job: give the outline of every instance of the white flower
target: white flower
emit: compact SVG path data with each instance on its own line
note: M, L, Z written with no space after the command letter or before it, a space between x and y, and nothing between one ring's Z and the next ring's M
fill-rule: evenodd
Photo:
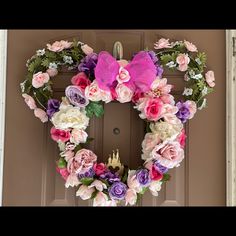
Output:
M207 95L208 91L208 90L206 86L205 85L202 91L202 96L203 96Z
M201 60L198 58L196 58L195 60L200 66L202 64Z
M102 189L107 189L107 188L106 184L99 180L96 180L92 182L93 183L89 185L88 188L92 188L95 187L98 191L102 192L104 190Z
M73 64L73 61L71 56L65 56L67 55L63 56L63 60L64 62L69 64Z
M203 77L202 74L198 74L191 76L192 79L196 79L197 80L202 78Z
M40 49L36 51L36 55L39 56L41 56L45 54L45 49L40 50Z
M121 102L119 103L123 103L130 102L131 100L133 95L133 91L126 86L127 85L122 84L118 84L115 90L117 94L117 101Z
M192 95L193 91L193 89L191 88L184 88L184 91L182 95L184 95L188 96Z
M76 174L70 174L67 179L65 185L66 189L67 188L71 186L72 187L78 186L80 184L80 180L79 182L78 178Z
M158 193L161 189L162 182L160 181L152 181L150 185L149 184L149 189L153 196L158 196Z
M89 188L89 187L85 185L81 185L76 193L76 196L78 196L83 200L87 200L91 198L92 194L95 190L94 188Z
M129 170L128 174L127 183L128 187L138 193L142 191L142 187L138 181L135 174L136 172L136 170Z
M61 107L59 112L54 113L51 119L51 120L53 124L57 129L61 129L63 130L71 128L80 129L86 129L89 123L89 119L86 115L86 113L85 111L81 111L80 108L71 106L65 106L62 110Z
M58 66L57 65L55 62L49 64L49 69L57 69Z
M107 206L108 202L108 196L102 192L98 192L95 198L94 197L93 206Z
M206 99L205 97L201 105L198 109L201 110L206 107Z
M166 67L167 66L170 68L176 67L176 63L175 65L174 61L169 61L171 62L166 63Z
M88 135L84 130L80 129L73 129L71 133L70 142L77 144L81 143L85 143L87 139Z
M137 195L134 189L128 189L126 193L125 199L126 203L126 205L135 205L135 204L137 200Z

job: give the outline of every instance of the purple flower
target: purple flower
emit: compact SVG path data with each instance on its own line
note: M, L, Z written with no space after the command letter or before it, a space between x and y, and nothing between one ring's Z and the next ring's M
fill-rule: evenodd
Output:
M92 177L96 174L95 173L93 169L94 168L90 168L89 170L82 174L78 174L78 179L85 178L94 178Z
M52 117L55 112L59 111L60 103L57 99L49 99L47 105L47 110L46 112L50 119Z
M100 175L100 178L103 179L107 180L109 184L110 183L111 184L115 182L120 181L120 179L118 175L119 174L113 173L110 171L108 171Z
M89 102L87 98L84 96L82 91L81 90L78 86L75 86L71 85L73 86L68 86L65 91L66 97L69 99L70 103L78 107L83 107L87 106Z
M94 77L94 70L96 66L98 58L98 55L95 53L91 53L81 60L81 62L78 66L78 70L81 72L85 72L89 77L89 75L93 77Z
M120 200L124 199L125 196L128 188L125 184L119 181L118 182L114 182L108 190L110 198L114 200Z
M163 174L167 172L168 170L168 168L163 166L162 165L157 162L159 161L155 161L154 163L154 167L156 171L157 171L161 174Z
M176 105L178 108L179 109L177 113L176 112L176 116L183 122L181 123L185 123L189 117L190 116L190 112L188 104L185 102L178 102Z
M142 186L146 186L151 181L149 173L149 170L145 168L144 169L140 169L136 171L136 177L138 181Z
M154 51L148 51L148 53L151 58L153 62L156 67L157 73L156 75L160 77L162 76L163 72L163 68L164 67L160 66L158 57L156 55Z

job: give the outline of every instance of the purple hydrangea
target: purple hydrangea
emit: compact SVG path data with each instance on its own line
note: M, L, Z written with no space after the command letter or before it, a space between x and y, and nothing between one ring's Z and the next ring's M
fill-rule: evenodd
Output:
M120 181L120 179L118 175L119 174L113 173L110 171L108 171L104 173L99 176L100 178L109 181L107 182L111 184L118 181Z
M78 179L85 178L93 178L94 174L95 176L95 170L94 172L93 168L90 168L89 170L82 174L78 174L77 178L78 176Z
M52 117L55 112L59 111L60 103L57 99L49 99L47 105L47 110L46 112L50 119Z
M125 196L128 188L127 185L119 181L118 182L114 182L108 190L110 198L114 200L120 200L124 199Z
M185 123L189 117L190 116L190 112L188 104L185 102L178 102L176 105L178 108L179 109L177 113L176 112L176 116L183 122L181 123Z
M96 66L98 59L98 55L95 53L91 53L81 60L81 62L78 66L78 71L86 73L89 77L89 75L93 77L94 77L94 70Z
M154 163L154 167L156 171L157 171L161 174L163 174L167 172L168 170L168 168L164 166L163 166L159 163L157 162L159 161L155 161Z
M136 177L139 183L143 186L145 186L149 184L151 180L150 177L149 170L145 168L144 169L140 169L136 171Z

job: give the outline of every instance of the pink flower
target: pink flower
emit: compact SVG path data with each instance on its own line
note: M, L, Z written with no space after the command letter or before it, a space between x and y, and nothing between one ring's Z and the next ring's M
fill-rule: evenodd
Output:
M197 110L197 106L195 102L191 100L188 100L184 103L187 104L188 108L190 112L190 115L188 119L192 119L194 116Z
M73 129L71 133L70 142L77 144L82 143L86 143L86 142L88 135L84 130L80 129Z
M48 68L46 72L49 74L50 77L53 77L57 75L58 74L58 70L54 68L49 68L49 70Z
M59 168L57 167L56 169L59 174L61 175L64 180L68 180L67 179L69 175L69 171L68 173L67 168Z
M185 133L185 131L183 128L181 132L177 137L177 140L180 144L181 148L184 148L185 146L186 137L187 137Z
M155 146L161 142L161 141L157 134L151 133L146 133L144 139L142 143L142 151L143 153L148 154L152 151ZM148 155L144 155L146 156Z
M88 188L90 188L95 187L98 191L102 192L104 190L102 189L107 189L107 188L106 184L101 181L96 179L96 180L93 181L92 184L90 184Z
M66 180L65 187L67 188L71 186L72 187L78 186L80 184L80 180L79 182L77 175L75 173L71 173L67 178Z
M81 185L76 193L76 196L78 196L83 200L87 200L91 198L92 194L95 190L94 188L89 188L89 187L85 185Z
M57 129L54 127L52 127L50 131L51 137L54 141L59 142L57 141L65 142L69 140L70 138L70 132L68 131Z
M121 67L120 66L119 73L116 78L116 79L118 82L118 83L122 84L120 83L128 82L130 79L130 77L129 73L125 68Z
M150 171L150 176L151 180L161 180L163 178L163 174L159 173L155 168L153 164L152 167Z
M134 170L129 170L127 181L127 184L129 188L134 190L134 191L138 193L142 191L142 187L138 181L135 174L136 171Z
M137 200L137 196L136 192L132 189L128 189L126 193L125 199L126 203L126 205L135 205L135 204Z
M48 82L50 78L48 73L42 73L41 71L33 75L32 84L33 87L35 88L39 88L43 86L44 84Z
M100 164L96 163L95 163L93 167L94 170L96 175L99 176L104 173L107 169L106 165L103 163L98 163Z
M190 61L190 59L187 54L183 54L181 53L177 56L176 61L179 65L178 68L180 71L186 71L188 69L188 65Z
M108 196L102 192L98 192L95 198L94 197L93 206L107 206L108 202Z
M73 76L71 80L72 84L78 86L83 90L85 90L85 88L91 84L91 82L88 78L86 74L83 72L78 73L77 75Z
M167 48L171 48L172 47L169 42L169 39L168 39L160 38L162 39L158 39L160 40L154 44L154 48L157 49Z
M23 96L21 97L23 97L25 102L29 108L33 110L37 108L35 101L31 96L25 93L21 95Z
M60 154L63 158L64 156L64 158L67 162L72 158L74 157L74 152L71 150L66 150Z
M64 49L70 48L72 46L72 42L67 42L69 41L60 40L62 41L56 41L51 45L52 44L47 44L48 51L49 50L55 52L59 52L63 50Z
M87 55L89 55L89 54L93 53L93 49L86 44L82 46L81 47L82 51Z
M214 87L215 86L215 82L213 81L215 81L214 72L213 71L209 71L205 74L206 80L206 81L210 87Z
M90 85L85 88L85 94L86 98L87 98L92 101L100 101L102 99L101 95L102 97L101 91L96 80L94 80Z
M153 150L151 154L154 159L159 161L160 164L168 168L178 167L180 162L184 159L184 152L180 145L180 143L176 141L166 141L168 142L164 142L156 146Z
M144 97L144 93L138 90L137 89L134 93L133 98L132 96L132 101L133 103L137 103L140 98Z
M144 109L144 112L147 119L151 121L157 121L160 117L162 110L163 103L162 102L159 98L152 98L148 100Z
M193 52L197 52L198 51L196 46L190 42L185 40L184 39L184 44L188 51Z
M45 123L46 122L48 121L48 117L45 111L39 108L35 108L37 109L34 109L34 115L41 120L41 122Z
M124 103L129 102L132 100L133 93L134 92L125 85L123 84L118 84L115 90L117 95L116 101L117 99L120 103Z
M74 157L69 160L67 164L67 168L69 172L70 173L74 173L78 174L78 173L82 174L89 170L97 160L97 156L91 151L87 149L81 149L76 153Z
M112 101L113 99L111 92L111 91L100 90L101 96L101 100L105 102L106 103L108 103Z

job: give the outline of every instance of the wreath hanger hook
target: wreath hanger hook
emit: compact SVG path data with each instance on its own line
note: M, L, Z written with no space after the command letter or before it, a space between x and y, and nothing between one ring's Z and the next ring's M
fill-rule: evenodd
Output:
M113 46L113 58L114 56L117 60L121 60L123 57L123 47L121 42L120 41L116 41Z

